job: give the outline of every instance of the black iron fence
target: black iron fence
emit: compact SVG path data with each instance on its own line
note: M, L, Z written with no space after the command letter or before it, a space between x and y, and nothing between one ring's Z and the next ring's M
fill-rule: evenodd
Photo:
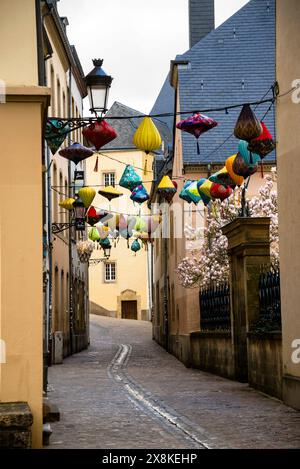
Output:
M262 267L262 271L260 275L259 282L259 293L260 315L260 320L265 323L271 326L277 326L277 328L281 328L281 312L280 289L280 271L279 266L271 265L272 266Z
M207 331L224 330L231 330L230 307L230 288L229 283L225 283L218 285L214 285L210 287L200 289L200 318L201 330Z

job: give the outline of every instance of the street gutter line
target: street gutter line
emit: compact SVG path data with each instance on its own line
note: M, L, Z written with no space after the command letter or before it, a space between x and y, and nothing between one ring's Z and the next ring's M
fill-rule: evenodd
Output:
M193 433L186 428L185 424L178 421L180 418L167 411L157 404L152 404L150 400L146 398L142 392L140 392L133 387L134 383L131 386L126 379L125 373L122 369L126 366L132 350L132 346L121 344L116 354L110 365L108 367L108 373L110 378L114 379L117 383L122 385L129 395L128 398L135 403L137 403L139 408L142 407L146 408L161 419L166 420L168 424L175 426L178 430L182 432L190 439L203 447L203 449L212 449L212 447L202 440L201 440Z

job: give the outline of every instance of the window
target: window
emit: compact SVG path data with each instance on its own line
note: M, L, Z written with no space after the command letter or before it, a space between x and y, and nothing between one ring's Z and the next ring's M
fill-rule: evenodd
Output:
M110 263L105 263L105 281L108 282L114 282L116 279L116 263L112 262Z
M55 116L56 112L55 103L56 96L55 95L55 83L54 70L52 65L51 64L50 73L50 78L51 96L51 115L54 116Z
M109 172L111 173L103 173L103 181L105 186L115 186L115 173L113 172Z
M64 198L63 194L62 196L63 184L63 176L61 170L59 173L59 189L58 189L60 193L60 203ZM59 217L60 224L64 222L64 209L60 208Z
M59 222L58 215L58 194L57 190L54 190L53 191L53 214L54 222L57 223ZM57 189L58 181L57 168L55 163L53 166L53 186Z
M61 87L59 79L57 79L57 113L58 117L62 117L61 106Z

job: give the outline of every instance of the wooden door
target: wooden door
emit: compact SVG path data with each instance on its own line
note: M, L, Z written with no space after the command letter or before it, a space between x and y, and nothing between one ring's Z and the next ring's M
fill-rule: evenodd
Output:
M137 301L135 300L133 301L122 301L122 318L125 319L130 319L137 320Z

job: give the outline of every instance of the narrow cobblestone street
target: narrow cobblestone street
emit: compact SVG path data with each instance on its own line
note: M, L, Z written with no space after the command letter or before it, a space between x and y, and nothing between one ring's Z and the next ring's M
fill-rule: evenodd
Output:
M62 421L52 425L53 433L50 440L50 448L93 448L97 449L114 448L204 448L298 448L300 444L300 413L251 389L248 385L234 382L197 370L187 368L153 341L151 323L91 316L91 345L88 350L66 359L62 365L52 366L49 370L50 400L59 406Z

